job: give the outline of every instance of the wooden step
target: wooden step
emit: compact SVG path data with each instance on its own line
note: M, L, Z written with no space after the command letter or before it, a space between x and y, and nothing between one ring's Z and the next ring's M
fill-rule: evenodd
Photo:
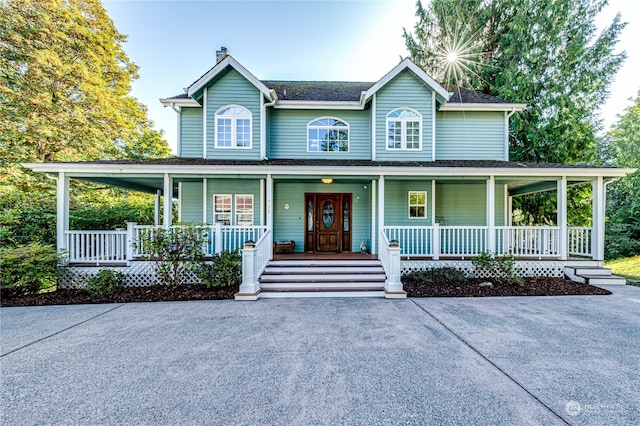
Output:
M385 281L386 277L384 274L366 274L297 274L293 275L283 274L276 274L262 275L259 280L261 282L329 282L335 281L344 282L369 281Z
M291 266L296 267L300 266L304 267L309 266L375 266L380 266L381 264L380 260L370 259L365 259L361 260L273 260L269 262L268 266Z
M588 284L593 285L626 285L626 278L618 276L612 275L592 275L588 276L585 276Z
M600 276L611 275L611 271L609 268L589 266L587 267L577 267L574 266L570 267L575 275L586 276Z
M277 289L289 289L293 290L312 289L319 291L326 289L335 289L339 290L356 288L365 289L384 289L384 280L380 281L345 282L344 281L338 282L334 281L322 282L289 282L283 281L265 282L261 282L261 288L270 290Z
M384 273L383 267L378 265L366 266L335 266L315 266L311 267L295 266L288 267L276 266L267 266L264 272L265 275L278 274L309 274L313 275L322 274L339 274L346 273L350 274L365 273Z

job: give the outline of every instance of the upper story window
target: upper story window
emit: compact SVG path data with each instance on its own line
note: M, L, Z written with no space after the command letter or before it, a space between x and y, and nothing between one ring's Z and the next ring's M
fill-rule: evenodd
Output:
M325 117L314 120L307 125L308 133L307 152L349 152L349 125L345 122L339 119L330 117Z
M215 144L216 148L235 148L248 149L252 147L251 135L252 121L252 116L250 111L243 107L236 105L229 105L221 108L215 113Z
M399 108L388 113L386 121L387 125L387 150L421 150L421 145L422 133L421 129L422 125L422 117L417 111L407 108Z

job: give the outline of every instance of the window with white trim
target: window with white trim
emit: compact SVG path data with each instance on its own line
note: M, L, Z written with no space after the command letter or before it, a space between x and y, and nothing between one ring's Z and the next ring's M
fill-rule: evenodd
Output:
M409 191L408 195L409 211L409 219L417 218L422 219L426 218L427 212L427 191Z
M349 152L349 125L345 122L339 119L330 117L323 117L311 121L307 126L308 133L307 152Z
M221 195L217 194L214 197L214 223L220 223L224 225L231 225L232 205L232 196L225 194Z
M253 195L237 194L235 197L235 225L249 226L253 225Z
M250 111L243 107L236 105L229 105L221 108L215 113L215 144L216 148L229 148L250 149L252 146L251 134L252 122L252 116Z
M422 147L422 117L417 111L407 108L398 108L388 113L386 117L387 129L387 150L420 150Z

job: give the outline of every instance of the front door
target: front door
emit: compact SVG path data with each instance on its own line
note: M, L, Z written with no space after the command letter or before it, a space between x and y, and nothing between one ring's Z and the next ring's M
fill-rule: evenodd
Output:
M307 209L306 224L305 251L326 252L335 252L350 251L351 245L351 194L331 193L317 193L313 194L305 194L305 202Z

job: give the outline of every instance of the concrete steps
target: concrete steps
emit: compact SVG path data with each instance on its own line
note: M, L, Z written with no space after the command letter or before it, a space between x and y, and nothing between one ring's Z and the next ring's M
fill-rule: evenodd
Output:
M379 260L302 260L285 260L271 261L259 279L261 288L258 298L322 297L385 297L384 287L386 278L383 268Z
M626 285L626 278L614 275L612 275L611 270L607 268L595 266L565 266L565 275L573 281L584 283L591 285Z

